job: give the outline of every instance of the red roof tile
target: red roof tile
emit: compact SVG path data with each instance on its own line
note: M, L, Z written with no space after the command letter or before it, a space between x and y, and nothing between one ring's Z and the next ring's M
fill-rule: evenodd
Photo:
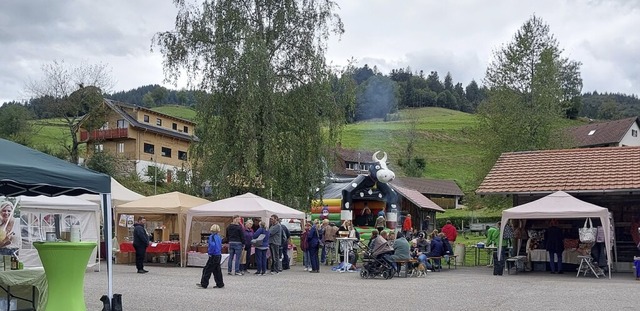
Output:
M640 147L602 147L604 148L572 149L503 153L475 192L481 194L549 193L561 190L567 192L589 192L636 191L640 190Z
M638 117L634 117L607 122L589 124L581 126L573 127L566 129L567 133L573 141L574 145L578 147L605 146L614 145L618 145L634 123L637 122L640 127L640 122Z
M413 203L417 206L424 209L429 209L434 210L440 212L445 212L445 210L416 190L409 189L396 185L390 185L401 195Z

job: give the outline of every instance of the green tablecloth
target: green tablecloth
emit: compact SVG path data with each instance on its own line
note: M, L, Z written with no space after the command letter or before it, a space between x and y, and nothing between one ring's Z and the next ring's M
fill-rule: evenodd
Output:
M43 268L33 268L35 269L14 270L0 271L0 284L4 287L11 286L11 293L22 298L31 299L31 294L32 286L37 289L36 298L36 307L39 309L46 304L47 298L47 282L44 270Z

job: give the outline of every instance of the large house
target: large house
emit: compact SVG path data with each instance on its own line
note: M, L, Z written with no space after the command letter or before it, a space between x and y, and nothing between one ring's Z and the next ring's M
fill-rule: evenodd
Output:
M146 174L154 167L167 172L166 181L171 182L178 172L185 170L188 166L190 144L197 139L194 134L196 125L191 121L163 114L146 108L105 99L103 104L107 107L106 121L102 128L89 132L81 126L79 133L79 141L87 143L86 158L90 157L94 151L106 151L120 158L127 159L131 165L127 168L136 171L138 175L147 180Z
M640 138L639 134L640 128L640 121L638 117L633 117L609 122L595 123L574 127L568 128L567 133L572 142L575 147L583 148L587 147L611 147L634 146L640 146Z
M363 174L368 174L369 166L375 164L373 157L373 152L367 151L348 149L338 146L335 151L335 157L336 157L332 171L337 177L354 177Z

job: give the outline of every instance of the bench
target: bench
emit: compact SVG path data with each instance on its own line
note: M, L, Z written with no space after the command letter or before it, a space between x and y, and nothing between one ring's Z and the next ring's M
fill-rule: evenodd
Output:
M433 257L429 257L428 260L431 261L434 271L438 271L437 272L441 271L442 267L442 260L444 256L435 256ZM457 269L457 260L458 255L449 255L448 258L450 258L446 262L447 266L450 271L451 265L452 260L454 264L454 269ZM437 266L436 263L440 263Z
M411 258L413 259L396 260L394 261L398 267L397 271L396 272L398 277L400 277L400 274L402 265L406 266L405 267L405 272L404 276L405 278L409 276L413 268L414 264L418 263L417 259Z

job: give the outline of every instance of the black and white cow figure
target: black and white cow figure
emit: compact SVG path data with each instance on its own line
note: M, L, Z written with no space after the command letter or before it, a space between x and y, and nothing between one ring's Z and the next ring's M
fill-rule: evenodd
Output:
M353 216L354 199L359 200L376 200L385 202L385 206L387 223L387 228L395 229L397 222L397 216L398 212L397 205L397 193L387 184L395 178L394 172L389 169L386 164L387 156L386 152L383 152L384 156L380 159L376 158L380 151L373 153L372 159L375 164L369 166L369 175L360 175L353 180L342 192L341 220L351 220Z

